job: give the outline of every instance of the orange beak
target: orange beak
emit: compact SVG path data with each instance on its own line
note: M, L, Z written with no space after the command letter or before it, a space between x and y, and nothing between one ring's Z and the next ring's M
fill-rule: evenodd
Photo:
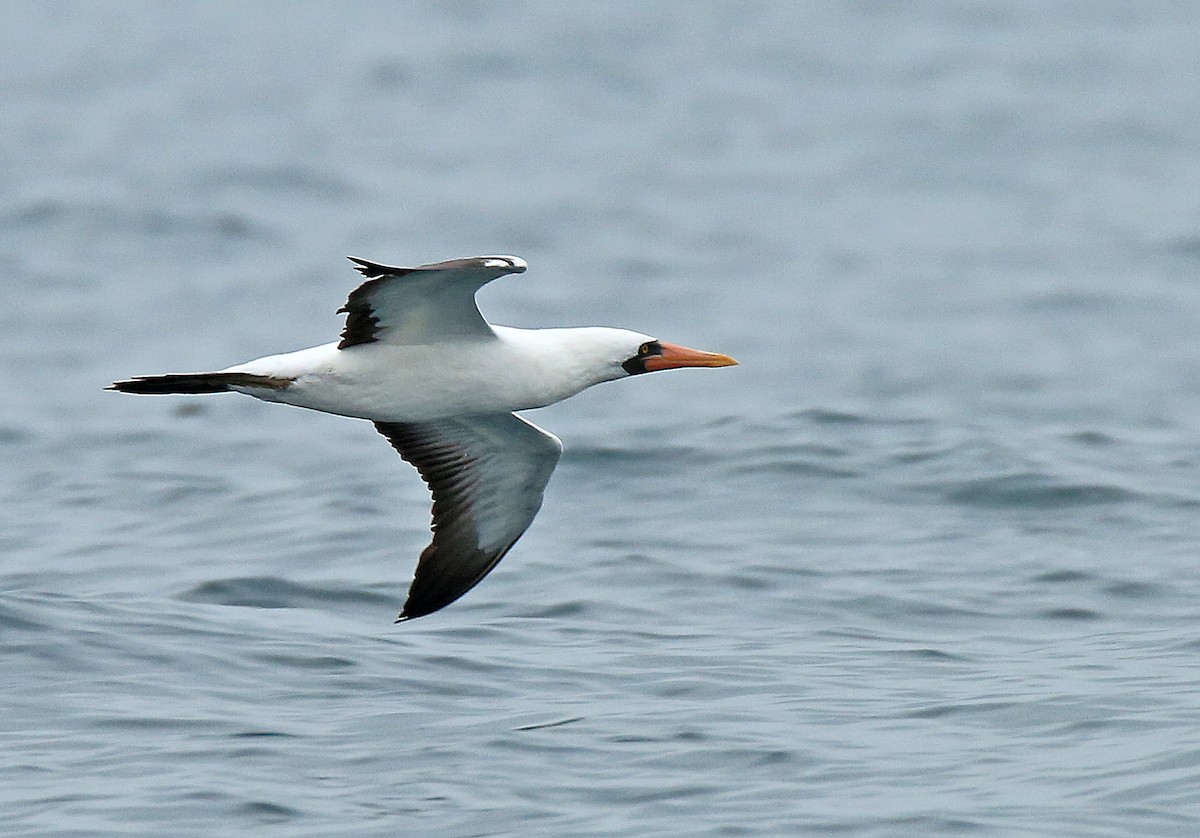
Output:
M722 354L706 352L664 342L660 342L661 354L646 357L643 363L646 371L655 371L688 367L720 367L737 365L737 361L730 357Z

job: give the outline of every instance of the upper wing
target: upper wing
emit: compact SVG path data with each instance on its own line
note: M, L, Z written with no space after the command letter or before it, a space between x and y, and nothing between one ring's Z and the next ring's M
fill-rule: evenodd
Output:
M444 419L426 423L374 423L403 458L415 466L432 492L433 541L421 554L408 597L398 621L423 616L450 604L474 586L496 565L528 527L541 506L544 489L563 449L558 438L515 414L498 414L473 417Z
M482 285L506 274L523 272L527 266L521 258L510 256L486 256L454 260L411 268L387 266L348 256L359 271L369 279L350 294L346 303L338 312L349 314L338 348L345 349L356 345L378 341L401 344L420 344L471 336L492 336L492 331L475 305L474 294Z

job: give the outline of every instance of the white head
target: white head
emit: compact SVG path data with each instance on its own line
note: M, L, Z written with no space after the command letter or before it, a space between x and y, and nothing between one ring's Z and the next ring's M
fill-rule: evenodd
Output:
M622 329L599 327L587 327L561 330L546 330L561 332L564 339L563 356L581 379L586 380L585 386L654 371L690 367L718 367L736 365L737 361L725 355L700 351L664 342L648 335Z

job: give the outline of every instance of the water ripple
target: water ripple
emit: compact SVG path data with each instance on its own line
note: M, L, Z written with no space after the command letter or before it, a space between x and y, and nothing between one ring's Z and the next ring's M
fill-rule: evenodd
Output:
M302 584L281 578L265 576L226 578L206 581L180 594L179 599L220 605L272 609L325 607L349 604L364 606L389 606L395 603L394 598L357 586Z
M1074 507L1116 504L1136 501L1140 495L1121 487L1103 484L1065 483L1043 474L1025 473L1001 475L949 483L942 487L938 487L948 502L967 506L1016 509L1057 509Z

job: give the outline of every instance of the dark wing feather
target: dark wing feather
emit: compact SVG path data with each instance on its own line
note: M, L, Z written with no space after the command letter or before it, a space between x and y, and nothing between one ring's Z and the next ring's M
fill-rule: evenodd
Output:
M348 257L368 280L351 293L345 305L338 311L348 315L338 348L343 349L379 341L403 344L425 343L468 337L491 337L493 333L475 305L474 294L484 284L503 275L525 270L525 263L516 257L490 256L454 260L411 268L382 265L353 257Z
M398 619L402 621L435 612L463 595L492 570L532 522L541 505L544 489L561 455L560 440L513 413L449 419L426 423L374 423L404 459L415 466L431 490L433 540L421 554L406 603Z

